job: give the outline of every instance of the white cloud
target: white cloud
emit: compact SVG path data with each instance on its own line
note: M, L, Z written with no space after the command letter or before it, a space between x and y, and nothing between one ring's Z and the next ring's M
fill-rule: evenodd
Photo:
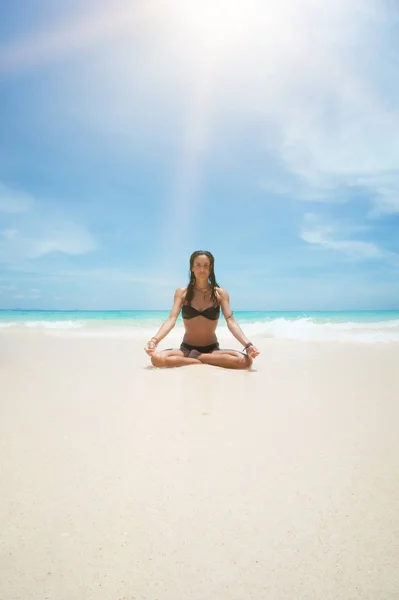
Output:
M61 252L73 255L84 254L95 249L96 245L94 239L87 229L82 226L69 221L55 223L49 227L51 231L40 237L31 240L29 251L30 257L35 258L53 252Z
M68 286L72 281L79 285L83 284L105 286L126 286L128 289L133 284L145 286L153 286L157 288L165 288L169 290L182 284L178 280L174 281L170 277L166 277L161 273L151 273L144 271L131 270L117 267L99 267L70 269L60 268L55 271L47 266L41 264L39 268L32 268L32 264L28 264L24 263L12 264L11 268L14 280L21 282L30 282L34 285L36 282L47 283L52 285L56 282L64 281Z
M84 254L93 250L96 246L94 238L84 226L74 223L70 218L64 218L60 214L53 216L48 208L44 209L40 204L34 201L33 197L23 191L15 192L0 182L0 211L11 213L5 216L12 222L11 226L6 227L0 231L0 262L12 263L28 259L33 259L54 252L62 252L68 254Z
M271 153L277 156L281 171L273 178L273 174L262 183L269 191L301 200L339 202L348 198L355 189L369 197L373 207L373 214L399 212L399 178L392 175L399 163L399 90L396 67L393 58L397 52L384 39L384 34L389 25L384 2L346 2L309 3L306 16L314 15L315 21L305 18L293 37L291 46L282 62L280 56L275 64L278 70L272 80L273 90L264 107L270 130L267 145ZM291 183L285 188L287 174ZM337 18L329 20L334 13ZM387 80L389 88L385 94Z
M60 252L73 255L85 254L95 249L96 245L94 238L86 228L69 221L56 221L43 219L41 222L34 222L28 226L26 224L22 231L16 230L12 230L12 235L10 235L10 230L3 230L0 234L0 262L14 263L30 259L34 259L53 252Z
M304 230L301 235L303 240L311 244L317 244L334 250L338 250L354 258L381 258L387 254L375 244L361 241L347 240L335 240L331 238L329 234L322 230Z
M385 214L399 213L399 172L381 172L383 173L371 174L358 178L357 185L366 189L371 188L375 190L375 195L373 201L373 209L370 214L371 217L377 216Z
M29 210L33 207L34 203L33 198L29 195L23 192L15 190L4 184L0 181L0 212L11 213L21 213L25 212Z
M170 288L173 284L169 278L157 274L141 273L127 270L115 267L95 267L90 269L59 270L55 276L67 280L71 279L76 280L82 279L85 281L90 281L98 283L113 284L140 284L158 287L166 287ZM51 273L44 273L45 276L51 279L54 275Z
M6 239L11 239L16 236L18 232L17 231L16 229L5 229L1 231L0 232L1 236Z
M373 243L350 238L366 228L360 227L341 226L337 223L327 223L323 221L316 215L310 213L305 216L305 223L300 233L300 237L309 244L314 245L341 252L352 259L391 259L399 265L399 256L394 253L387 251Z

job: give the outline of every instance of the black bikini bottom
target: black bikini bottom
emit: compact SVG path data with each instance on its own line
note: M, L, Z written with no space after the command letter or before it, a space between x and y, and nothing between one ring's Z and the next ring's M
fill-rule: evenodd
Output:
M215 350L219 350L219 343L217 342L213 344L206 346L193 346L186 343L182 342L180 348L180 350L187 350L191 351L192 350L196 350L201 353L210 353L214 351Z

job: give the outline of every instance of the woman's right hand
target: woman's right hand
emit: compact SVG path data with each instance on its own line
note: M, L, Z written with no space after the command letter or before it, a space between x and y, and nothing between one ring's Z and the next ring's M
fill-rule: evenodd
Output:
M148 341L146 346L144 348L145 352L150 356L151 356L155 353L157 345L153 340L149 340L151 341Z

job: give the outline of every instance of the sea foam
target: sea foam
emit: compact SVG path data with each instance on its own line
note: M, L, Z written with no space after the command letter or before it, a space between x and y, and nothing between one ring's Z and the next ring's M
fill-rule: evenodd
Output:
M253 340L259 338L306 341L328 341L373 343L378 342L399 342L399 319L370 322L366 321L331 321L321 322L317 318L309 317L288 318L280 317L272 319L262 319L240 323L239 317L237 320L247 337ZM0 328L27 328L31 330L42 330L48 335L101 338L149 339L155 334L161 323L155 325L144 320L140 322L103 320L94 321L76 320L30 320L17 322L0 322ZM233 336L223 321L216 332L220 339ZM183 325L180 320L172 331L170 338L183 337L184 331Z

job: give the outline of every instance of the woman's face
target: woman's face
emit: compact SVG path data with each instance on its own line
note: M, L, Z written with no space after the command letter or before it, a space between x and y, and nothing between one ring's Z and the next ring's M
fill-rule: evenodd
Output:
M205 255L198 255L194 260L192 271L197 279L208 279L210 272L210 259Z

